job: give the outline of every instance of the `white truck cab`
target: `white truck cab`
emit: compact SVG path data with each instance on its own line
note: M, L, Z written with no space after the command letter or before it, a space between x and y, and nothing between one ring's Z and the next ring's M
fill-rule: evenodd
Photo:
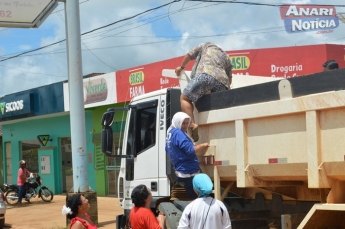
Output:
M122 157L120 170L118 180L118 191L121 204L127 214L132 206L131 197L131 192L133 188L140 184L146 185L151 191L154 199L153 204L155 204L157 199L169 197L171 186L168 176L173 173L169 162L166 157L165 150L165 143L166 131L170 124L173 115L180 110L180 104L179 100L180 94L180 89L163 89L134 98L128 107L127 118L124 134L124 141L122 151L117 155L113 155ZM111 125L115 110L110 108L103 116L102 124L104 128L102 136L103 138L103 151L110 155L114 153L112 147L112 134Z
M273 226L286 229L295 228L312 228L316 225L320 228L334 227L345 228L345 223L334 218L345 214L345 170L344 153L345 143L342 139L345 135L345 69L330 71L297 78L285 79L239 88L204 96L196 103L200 142L209 142L212 150L200 159L202 170L213 179L215 197L223 201L228 208L233 229L252 228ZM113 152L112 133L111 126L115 109L109 109L102 118L102 151L108 155L122 158L118 181L119 195L125 213L117 218L117 228L125 228L132 205L130 195L135 185L144 184L150 188L154 199L152 208L166 211L168 228L175 228L182 210L181 205L169 199L174 178L174 173L165 151L165 136L173 115L180 110L180 89L172 88L148 93L134 98L129 104L123 140L123 147L121 153ZM325 216L321 222L315 215L323 214L322 209L326 209ZM326 203L332 193L332 204L328 202L327 207L315 207Z

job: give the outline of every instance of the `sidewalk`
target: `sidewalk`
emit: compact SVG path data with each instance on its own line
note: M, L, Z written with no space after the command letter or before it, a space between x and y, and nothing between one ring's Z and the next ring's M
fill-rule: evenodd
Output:
M45 203L40 199L34 198L30 204L26 203L21 207L15 206L11 206L7 205L7 209L5 217L5 225L4 229L12 228L15 229L62 229L66 228L66 218L61 213L61 207L65 204L66 196L64 195L56 195L51 203ZM97 197L98 213L98 228L107 229L115 229L115 221L116 215L124 213L120 206L118 199L113 197Z

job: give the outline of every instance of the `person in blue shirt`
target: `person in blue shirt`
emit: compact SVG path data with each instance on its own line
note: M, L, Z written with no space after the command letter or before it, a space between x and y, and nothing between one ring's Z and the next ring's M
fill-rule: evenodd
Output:
M191 122L191 117L187 114L183 112L177 112L172 119L171 125L167 131L166 148L166 152L175 170L175 173L177 177L177 183L183 185L186 190L187 194L190 199L194 199L198 197L197 196L193 189L192 181L194 176L200 172L199 161L197 155L203 155L206 151L209 146L208 142L195 145L191 137L186 133L189 127Z

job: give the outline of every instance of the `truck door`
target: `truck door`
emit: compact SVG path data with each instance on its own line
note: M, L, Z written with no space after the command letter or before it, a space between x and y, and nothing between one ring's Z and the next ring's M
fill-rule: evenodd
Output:
M153 195L158 195L158 173L159 165L158 156L159 152L158 147L157 126L159 125L157 117L159 98L154 99L151 98L149 101L141 101L140 103L134 104L134 108L131 109L130 118L130 122L128 128L128 134L126 148L127 155L134 155L134 163L133 180L130 185L131 189L140 184L144 184L151 189ZM127 171L130 168L126 168Z
M132 102L129 107L124 136L124 141L122 153L127 155L121 161L121 165L118 182L118 191L120 200L124 209L130 209L132 205L130 197L132 189L139 184L143 184L150 188L152 193L153 197L162 197L170 195L170 183L167 175L171 174L170 162L166 161L165 144L166 130L171 121L172 115L176 113L180 108L179 98L180 94L180 90L168 90L159 94L157 93L147 98Z

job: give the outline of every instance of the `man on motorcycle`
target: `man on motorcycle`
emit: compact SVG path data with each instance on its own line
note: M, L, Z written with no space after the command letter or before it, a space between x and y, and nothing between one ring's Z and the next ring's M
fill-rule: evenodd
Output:
M26 191L26 181L30 174L30 172L26 167L26 162L23 160L22 159L19 163L19 168L18 172L17 183L19 190L18 199L18 203L21 204L22 202L22 198L25 197Z

